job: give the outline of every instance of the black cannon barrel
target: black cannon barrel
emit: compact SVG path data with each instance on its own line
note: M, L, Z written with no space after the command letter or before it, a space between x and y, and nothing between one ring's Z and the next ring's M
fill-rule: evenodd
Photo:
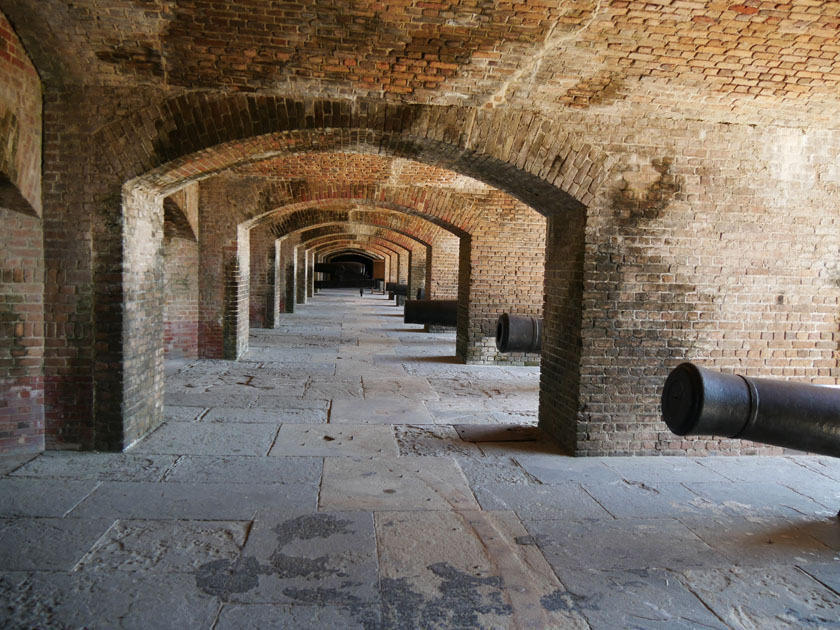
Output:
M663 418L671 431L679 435L709 435L750 440L771 445L840 457L840 391L831 387L726 374L684 362L670 373L663 388L661 401Z
M390 282L386 284L386 289L388 292L392 292L396 295L408 296L408 284L390 283Z
M498 351L503 353L518 352L528 352L535 353L541 351L543 320L528 316L503 313L498 320L496 330L496 344Z
M456 326L457 322L457 300L408 300L405 302L404 319L404 323L426 324L430 325L451 326Z

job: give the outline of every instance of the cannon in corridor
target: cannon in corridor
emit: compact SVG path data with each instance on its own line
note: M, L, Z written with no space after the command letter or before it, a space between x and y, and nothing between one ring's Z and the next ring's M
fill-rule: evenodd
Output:
M667 378L661 396L662 415L670 430L680 436L709 435L750 440L766 444L838 457L840 453L840 391L831 387L725 374L696 366L690 363L683 363L674 369Z
M404 319L404 323L411 323L429 325L448 326L452 327L457 325L457 300L408 300L405 302Z
M499 352L503 353L518 352L537 353L541 350L543 319L527 316L504 313L498 319L496 330L496 346Z

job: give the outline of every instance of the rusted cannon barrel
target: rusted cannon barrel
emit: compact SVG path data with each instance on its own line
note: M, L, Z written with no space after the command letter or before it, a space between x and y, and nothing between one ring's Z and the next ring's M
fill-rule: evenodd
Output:
M674 369L667 378L662 393L661 402L663 418L671 431L680 436L707 435L751 440L756 442L836 457L840 456L840 391L831 387L726 374L696 366L690 363L683 363Z
M536 353L541 351L543 320L538 318L527 316L504 313L498 319L496 330L496 345L499 352L503 353L518 352Z
M404 322L417 324L447 326L456 326L457 322L457 300L407 300L405 303L404 318Z

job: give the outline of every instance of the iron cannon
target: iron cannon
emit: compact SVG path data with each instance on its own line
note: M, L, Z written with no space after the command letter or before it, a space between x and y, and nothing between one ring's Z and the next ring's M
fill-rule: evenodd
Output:
M766 444L838 457L840 453L840 391L832 387L727 374L699 367L691 363L683 363L674 369L666 379L661 396L662 415L670 430L679 436L707 435L750 440Z
M504 313L498 319L496 330L496 347L500 353L521 352L537 353L541 350L543 319L527 316Z
M457 322L457 312L458 300L408 300L405 302L404 319L404 323L411 323L428 325L451 326L456 326Z

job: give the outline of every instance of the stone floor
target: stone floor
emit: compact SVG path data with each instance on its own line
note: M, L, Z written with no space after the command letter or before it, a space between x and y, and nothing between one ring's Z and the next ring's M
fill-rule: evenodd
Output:
M0 475L0 628L241 629L612 628L840 628L840 460L817 457L741 458L568 458L535 432L539 369L463 366L454 359L454 334L429 334L402 322L401 309L380 297L335 291L321 294L273 330L253 330L250 353L239 362L201 360L167 365L166 424L123 454L49 452L34 458L5 458Z

